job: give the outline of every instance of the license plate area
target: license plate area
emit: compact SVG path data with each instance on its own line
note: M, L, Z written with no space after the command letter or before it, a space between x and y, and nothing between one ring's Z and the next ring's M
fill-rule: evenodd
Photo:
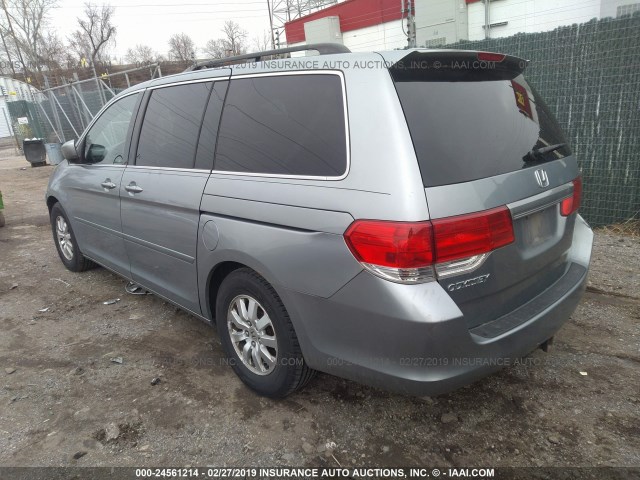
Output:
M523 242L525 246L531 247L539 245L552 238L556 227L557 214L556 216L557 205L553 206L540 211L529 214L520 219Z

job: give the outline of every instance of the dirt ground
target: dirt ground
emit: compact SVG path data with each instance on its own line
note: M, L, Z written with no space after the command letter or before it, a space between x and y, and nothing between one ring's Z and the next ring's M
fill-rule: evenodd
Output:
M22 157L0 157L0 189L4 194L6 225L0 232L0 466L335 466L640 466L640 239L597 232L589 291L569 323L559 333L551 353L533 352L528 363L515 366L453 393L431 398L416 398L384 392L321 374L303 391L279 402L260 398L243 386L229 367L220 364L221 346L212 328L153 296L133 296L124 292L125 281L101 268L74 275L61 264L53 243L43 196L51 167L31 168ZM102 302L117 298L122 300L108 306Z

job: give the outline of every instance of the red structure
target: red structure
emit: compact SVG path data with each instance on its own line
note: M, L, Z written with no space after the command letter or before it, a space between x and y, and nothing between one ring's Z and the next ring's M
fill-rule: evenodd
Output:
M360 29L404 18L401 9L402 2L398 0L349 0L284 24L287 42L291 44L305 42L304 24L311 21L331 16L337 16L340 20L340 28L342 32Z

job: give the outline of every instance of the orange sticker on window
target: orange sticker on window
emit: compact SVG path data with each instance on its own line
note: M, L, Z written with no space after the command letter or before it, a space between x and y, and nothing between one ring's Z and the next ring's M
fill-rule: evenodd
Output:
M519 110L530 118L533 118L528 93L525 87L516 82L512 80L511 81L515 96L517 106Z

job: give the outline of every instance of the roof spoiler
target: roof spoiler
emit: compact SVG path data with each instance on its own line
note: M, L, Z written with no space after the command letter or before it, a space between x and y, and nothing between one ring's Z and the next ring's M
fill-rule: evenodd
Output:
M321 55L345 53L352 53L345 45L334 43L318 43L313 44L297 46L251 53L223 58L207 60L196 63L185 70L185 72L199 70L208 68L212 68L228 66L238 64L261 61L266 57L278 56L295 52L310 51L316 51Z
M431 81L450 82L506 80L510 80L523 73L530 61L513 56L499 53L457 50L439 50L437 51L413 51L391 66L389 70L395 82Z

